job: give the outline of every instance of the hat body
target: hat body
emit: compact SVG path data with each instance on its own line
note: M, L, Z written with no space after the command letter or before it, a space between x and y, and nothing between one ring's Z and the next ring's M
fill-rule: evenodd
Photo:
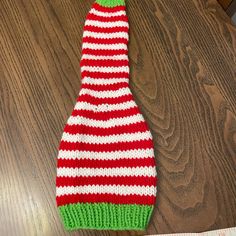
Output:
M141 230L145 229L149 221L156 199L156 183L157 179L154 155L153 139L147 124L136 103L129 87L128 32L129 27L124 0L97 0L93 5L86 18L83 35L82 56L80 63L82 79L82 85L74 109L65 126L60 144L57 165L56 192L56 199L61 218L66 229L70 230L79 229L100 229L123 230L134 229Z

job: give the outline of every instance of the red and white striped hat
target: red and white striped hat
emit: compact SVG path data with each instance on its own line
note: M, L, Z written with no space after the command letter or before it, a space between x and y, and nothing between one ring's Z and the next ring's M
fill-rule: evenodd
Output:
M82 76L82 83L77 102L72 113L67 122L60 142L57 166L56 191L56 199L61 218L67 230L84 229L82 228L97 229L128 230L130 229L144 230L148 224L156 199L156 184L157 180L154 155L153 139L147 124L134 99L129 87L128 32L129 27L124 0L96 0L86 18L83 35L82 58L80 63Z

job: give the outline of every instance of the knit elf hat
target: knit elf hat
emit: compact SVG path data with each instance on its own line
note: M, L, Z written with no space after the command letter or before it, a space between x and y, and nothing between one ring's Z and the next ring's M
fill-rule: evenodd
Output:
M56 199L61 218L67 230L83 229L144 230L148 223L156 200L156 184L157 178L156 173L152 135L134 99L129 87L128 42L128 20L124 0L96 0L87 16L84 28L82 51L82 58L80 63L82 75L82 83L75 107L65 126L59 148L57 167L56 190Z

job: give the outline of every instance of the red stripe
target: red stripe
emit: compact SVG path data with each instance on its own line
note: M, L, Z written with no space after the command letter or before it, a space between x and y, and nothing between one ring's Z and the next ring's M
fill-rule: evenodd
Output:
M113 72L109 73L99 72L94 72L84 71L81 73L82 77L88 77L96 79L96 78L100 79L100 78L104 79L121 78L125 78L129 79L129 73L123 72L119 72L115 73Z
M123 55L128 55L128 50L120 49L121 50L116 50L110 49L112 50L102 49L93 49L86 48L82 49L82 54L86 54L100 56L106 56Z
M101 38L87 37L83 37L83 38L82 42L85 43L85 42L88 43L104 44L116 44L121 43L128 44L128 40L125 38L114 38L116 39L110 38Z
M115 91L122 88L129 88L128 83L129 82L120 82L122 83L110 84L103 85L97 84L89 84L83 83L82 82L81 89L83 88L90 89L97 91Z
M136 176L132 177L116 176L115 177L111 176L97 176L95 177L57 177L56 180L56 185L57 187L64 186L73 186L94 185L122 185L131 186L135 185L142 186L156 186L157 182L157 177L152 177Z
M70 115L75 116L80 116L85 117L90 119L101 120L106 120L114 118L120 118L122 117L135 115L140 113L140 111L138 107L134 107L126 110L111 111L103 112L97 112L86 110L73 110L72 114Z
M61 150L77 150L84 151L99 152L103 151L104 152L119 151L123 151L135 149L140 149L153 148L153 143L151 139L147 140L144 140L128 142L123 142L104 144L95 144L83 143L79 142L73 143L65 141L61 141L59 148ZM116 128L119 129L119 127Z
M140 159L132 159L124 158L116 160L101 160L97 161L88 159L81 159L81 158L73 160L74 159L58 159L57 165L58 169L60 167L77 168L75 167L86 168L104 168L123 167L141 167L148 166L146 167L155 166L155 161L153 157L145 158L147 157Z
M94 135L107 135L120 134L127 133L144 132L148 130L147 123L143 121L138 123L121 126L117 129L117 127L104 128L94 127L87 127L89 126L78 124L80 125L69 125L67 124L64 129L64 133L65 132L72 134L75 134L80 133Z
M92 8L96 9L97 10L105 13L109 13L121 11L126 11L126 9L125 5L123 6L108 7L102 6L95 2L94 4L93 2Z
M92 13L89 13L86 18L88 20L94 20L104 22L112 22L121 21L128 22L128 18L127 15L115 16L108 17L106 16L99 16Z
M133 98L132 99L132 94L128 95L125 95L118 98L100 98L94 97L88 94L82 94L84 95L80 95L77 100L79 102L86 102L95 105L104 104L111 104L109 105L120 103L131 101Z
M56 196L57 206L60 206L68 204L81 203L96 203L107 202L117 204L136 204L151 205L155 204L156 197L152 196L129 195L125 196L121 195L109 194L69 194L71 195Z
M128 60L105 60L101 59L103 60L97 59L82 59L80 63L81 68L83 66L89 66L93 65L91 66L106 67L116 67L127 66L129 65Z
M85 25L83 29L85 31L87 31L99 33L117 33L119 32L128 33L129 29L130 28L126 26L122 26L108 27L100 27L88 25Z

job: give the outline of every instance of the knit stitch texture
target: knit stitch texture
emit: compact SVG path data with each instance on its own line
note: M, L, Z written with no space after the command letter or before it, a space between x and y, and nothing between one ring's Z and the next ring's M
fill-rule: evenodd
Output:
M128 33L129 27L124 0L96 0L88 14L85 22L82 46L82 57L80 63L82 83L74 109L65 126L59 148L57 163L56 192L56 201L63 224L67 230L83 229L144 230L147 226L152 213L156 198L156 185L157 179L154 154L153 139L147 124L136 103L129 87Z

